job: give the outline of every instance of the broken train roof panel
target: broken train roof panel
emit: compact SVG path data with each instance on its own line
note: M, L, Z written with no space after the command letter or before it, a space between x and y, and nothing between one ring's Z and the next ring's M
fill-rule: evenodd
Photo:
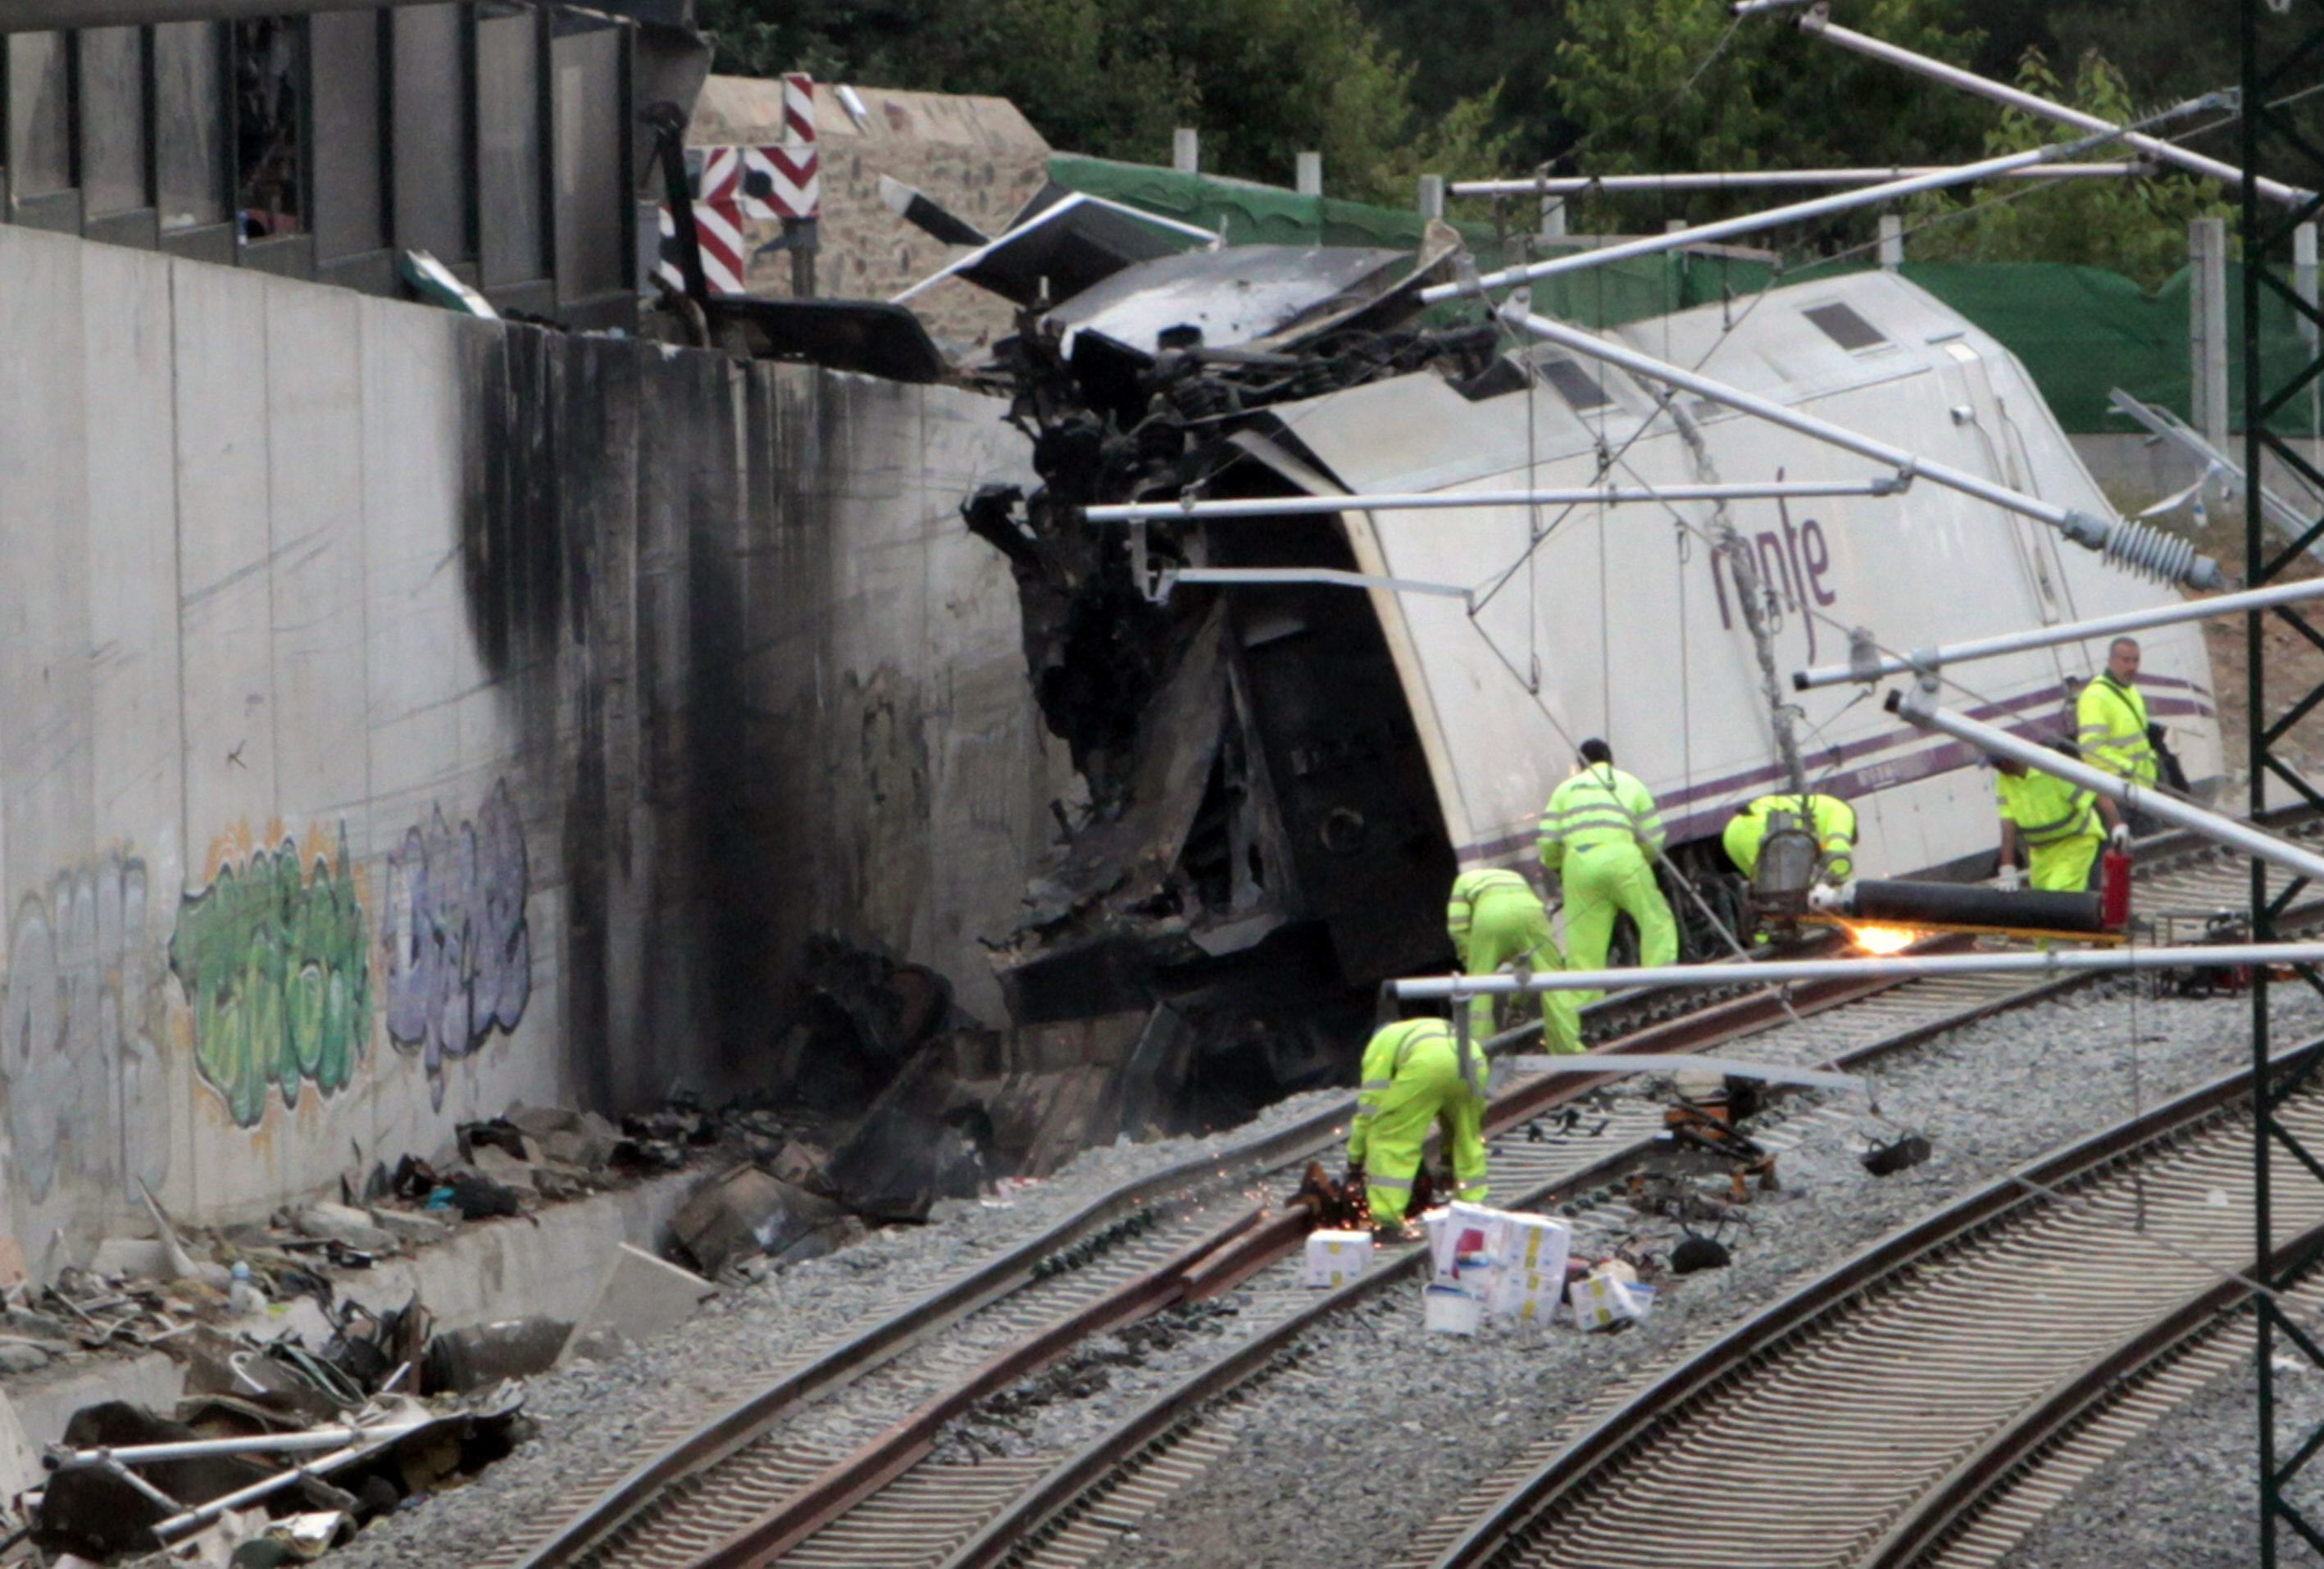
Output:
M1470 863L1525 856L1543 798L1572 763L1573 737L1600 733L1657 793L1679 837L1711 832L1733 804L1776 785L1777 771L1750 648L1699 531L1711 520L1706 504L1343 513L1361 568L1385 577L1500 590L1476 600L1372 594L1423 738L1454 849ZM1895 277L1869 272L1772 291L1726 333L1720 306L1638 324L1619 335L1641 349L1925 455L2094 512L2107 504L2016 360L1926 292ZM1680 407L1701 429L1700 455L1666 418L1629 443L1655 404L1638 382L1574 361L1563 376L1474 403L1436 374L1413 374L1274 410L1292 441L1355 492L1868 478L1883 471L1866 459L1687 397ZM1780 597L1776 657L1794 664L1838 657L1847 625L1869 625L1891 646L1908 647L2162 603L2175 596L2023 520L1922 480L1902 497L1733 503L1729 518L1768 556L1764 570ZM1868 809L1868 865L1902 872L1991 848L1990 789L1941 746L1842 689L1802 697L1818 768ZM2148 649L2199 773L2218 766L2208 660L2199 633L2161 632ZM2084 672L2090 651L2070 649L1981 666L1977 688L2010 723L2031 724L2059 708L2064 675ZM1601 475L1600 442L1621 458Z
M1124 269L1073 297L1047 318L1073 335L1087 330L1141 354L1153 355L1161 332L1178 327L1197 327L1206 347L1240 346L1265 338L1346 298L1375 299L1389 273L1403 274L1412 261L1407 253L1374 249L1253 245L1213 252L1197 250Z

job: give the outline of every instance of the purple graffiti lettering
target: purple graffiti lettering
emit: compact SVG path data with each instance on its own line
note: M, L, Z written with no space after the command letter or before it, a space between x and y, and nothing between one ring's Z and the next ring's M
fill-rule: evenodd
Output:
M46 1199L60 1173L124 1186L133 1178L158 1186L167 1175L171 1150L156 1022L161 998L146 935L147 873L143 861L109 855L96 865L56 877L45 900L37 893L21 901L10 927L5 985L0 985L0 1077L16 1175L33 1203Z
M426 826L409 828L401 849L392 854L390 909L382 937L386 950L386 1023L392 1040L422 1052L434 1108L443 1106L446 1064L480 1050L495 1029L512 1033L521 1020L530 998L530 936L526 918L529 872L522 822L503 780L496 784L475 819L453 830L438 807Z

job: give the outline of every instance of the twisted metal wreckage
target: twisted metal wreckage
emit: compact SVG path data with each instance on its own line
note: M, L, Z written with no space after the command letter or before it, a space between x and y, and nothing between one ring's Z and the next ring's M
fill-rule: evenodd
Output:
M1171 998L1259 1048L1272 1088L1325 1077L1346 1019L1379 981L1443 963L1443 894L1458 866L1528 862L1540 804L1584 734L1603 734L1657 795L1672 829L1669 864L1705 895L1683 902L1690 957L1721 951L1713 921L1739 919L1744 892L1715 846L1726 817L1757 794L1808 784L1856 802L1867 862L1895 873L1976 869L1994 844L1992 804L1973 749L1841 695L1782 691L1782 661L1813 661L1868 624L1901 647L2148 608L2218 577L2186 543L2114 514L2012 355L1894 273L1847 274L1588 333L1534 310L1528 293L1616 262L1698 247L1683 265L1718 264L1705 241L2113 151L2119 131L1954 169L1915 172L1710 226L1548 257L1480 279L1455 229L1432 221L1419 251L1248 245L1051 184L994 237L893 180L885 193L900 216L966 253L891 301L697 299L708 340L910 381L963 381L1006 395L1040 485L986 487L964 504L968 527L1008 558L1019 593L1027 660L1046 723L1069 747L1088 798L1057 809L1064 848L994 958L1020 1025L1133 1010ZM2105 651L2087 643L2030 651L1981 669L1965 711L2024 736L2050 736ZM2198 788L2220 773L2209 662L2198 629L2171 626L2149 640L2142 681ZM1018 307L1018 329L979 364L929 339L908 301L947 277L992 291Z

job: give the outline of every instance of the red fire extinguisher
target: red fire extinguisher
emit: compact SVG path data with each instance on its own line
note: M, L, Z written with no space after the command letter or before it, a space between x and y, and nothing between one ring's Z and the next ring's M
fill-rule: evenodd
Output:
M2109 848L2103 853L2100 887L2102 927L2108 930L2120 930L2127 925L2130 910L2132 858L2127 853Z

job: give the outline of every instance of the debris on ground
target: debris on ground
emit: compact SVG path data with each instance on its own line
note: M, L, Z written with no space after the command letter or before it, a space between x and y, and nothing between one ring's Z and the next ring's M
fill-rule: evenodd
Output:
M164 1550L179 1555L199 1551L208 1562L285 1563L285 1557L244 1555L240 1545L258 1538L280 1543L295 1557L312 1557L416 1494L456 1484L531 1436L519 1398L505 1386L478 1398L423 1400L403 1393L379 1391L311 1422L257 1400L189 1397L169 1417L116 1401L77 1412L60 1442L43 1452L46 1481L29 1504L28 1537L42 1551L95 1562Z

